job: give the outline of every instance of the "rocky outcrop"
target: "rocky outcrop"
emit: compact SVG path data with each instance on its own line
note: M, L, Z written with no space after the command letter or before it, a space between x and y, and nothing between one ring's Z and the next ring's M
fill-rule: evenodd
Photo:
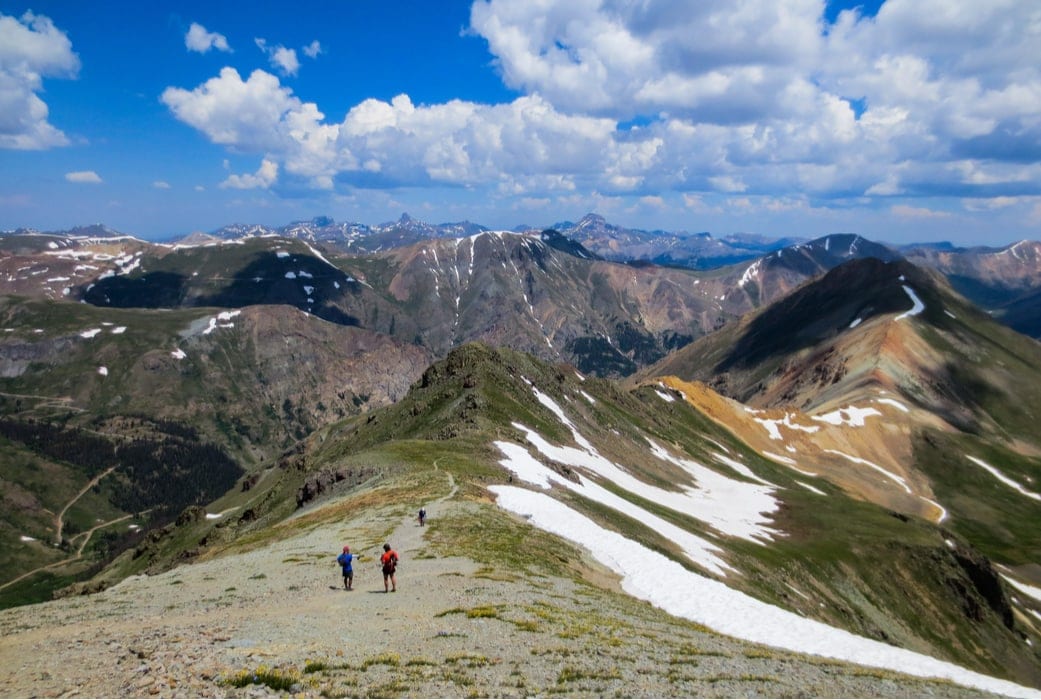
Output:
M961 545L955 545L952 553L956 562L972 585L972 590L968 590L964 585L964 579L954 582L963 602L963 609L968 617L979 622L984 618L981 602L988 607L999 617L1006 628L1013 629L1014 619L1012 607L1000 578L991 561L978 552Z
M74 337L64 336L33 342L23 342L16 340L6 343L0 342L0 378L15 378L23 375L32 363L58 364L76 342Z
M298 490L296 496L297 508L301 508L325 493L340 485L344 488L350 488L358 485L370 478L376 473L374 469L341 467L336 469L326 469L310 475Z

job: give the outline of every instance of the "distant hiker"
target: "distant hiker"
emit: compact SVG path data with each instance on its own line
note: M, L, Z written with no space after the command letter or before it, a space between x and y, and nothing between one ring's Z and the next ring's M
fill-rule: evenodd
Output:
M341 565L345 589L349 591L352 590L353 578L353 570L352 566L354 555L351 554L349 546L343 546L343 552L337 558L337 563Z
M398 562L398 555L389 544L383 544L384 551L380 558L382 569L385 588L385 592L388 592L388 580L390 587L390 592L396 592L396 580L395 573Z
M420 526L425 525L426 516L426 512L424 508L421 508L418 513L418 521Z

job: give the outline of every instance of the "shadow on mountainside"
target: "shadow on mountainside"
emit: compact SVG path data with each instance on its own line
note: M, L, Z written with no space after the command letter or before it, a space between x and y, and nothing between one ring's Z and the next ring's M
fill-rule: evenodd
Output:
M346 326L361 326L359 319L341 309L336 303L357 287L358 283L337 269L312 256L296 255L287 258L272 251L256 255L245 267L236 271L228 282L213 291L212 286L219 277L201 281L176 272L154 271L135 276L114 276L96 281L83 292L83 300L95 306L125 308L153 308L208 307L239 308L257 305L290 305L330 322Z
M901 275L910 276L916 268L906 263L889 263L870 257L837 267L820 279L805 286L769 307L753 319L727 356L714 368L717 373L754 367L776 356L784 356L813 346L825 339L838 334L858 318L866 320L877 315L907 311L912 303L899 282ZM922 279L917 273L915 279Z

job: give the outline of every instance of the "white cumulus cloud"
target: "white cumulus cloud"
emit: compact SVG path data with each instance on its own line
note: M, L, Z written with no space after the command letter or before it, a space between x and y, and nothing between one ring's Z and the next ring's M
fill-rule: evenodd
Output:
M209 31L199 23L193 22L185 36L185 44L188 50L202 53L206 53L212 49L224 52L231 52L231 49L225 36L219 33Z
M166 190L171 189L171 185L168 182L159 180L153 182L153 188L158 189Z
M296 76L299 70L300 65L299 60L294 49L290 49L280 45L273 47L269 47L265 39L261 38L256 38L255 43L261 51L268 55L269 61L272 67L279 71L283 76Z
M220 184L221 188L244 189L267 189L277 181L278 173L278 163L265 158L256 172L252 174L247 173L241 175L233 174Z
M302 49L305 55L313 59L323 52L322 46L318 40L314 40Z
M67 145L69 141L64 133L49 123L49 110L47 104L39 97L44 77L75 78L80 66L79 58L72 50L71 42L65 33L56 27L48 17L27 12L19 18L0 14L0 148L35 150Z
M895 193L891 169L915 162L916 178L901 178L901 191L916 196L954 185L944 173L958 159L1041 162L1041 123L1036 116L1041 97L1041 15L1032 4L1006 0L980 4L971 0L886 0L876 17L863 17L856 11L845 11L833 27L826 27L819 0L747 0L743 2L662 0L639 3L589 2L512 3L505 0L480 0L471 7L471 29L486 39L506 85L540 95L561 111L600 114L622 121L638 116L668 124L667 155L643 178L630 181L644 185L655 182L696 190L741 181L749 192L809 192L820 196L879 195ZM1036 173L1026 185L1017 173L991 167L994 183L964 182L957 184L968 191L1041 189Z
M818 0L747 0L739 4L725 1L617 3L571 2L523 3L494 0L472 4L471 27L486 39L508 86L530 92L538 92L562 109L592 111L623 118L665 110L711 122L751 121L769 113L789 82L810 69L824 44L818 25L822 8Z
M620 195L660 207L676 200L689 211L708 211L726 194L736 203L768 202L764 209L809 210L831 200L885 203L886 211L903 218L927 218L915 200L945 197L972 201L1041 195L1041 14L1028 3L1011 0L887 0L873 18L848 10L829 26L821 0L703 0L649 0L639 3L545 0L535 3L477 0L472 5L469 30L485 39L504 83L522 94L509 103L485 104L458 99L416 105L408 95L361 101L340 118L297 96L276 75L259 69L244 79L232 67L193 89L168 87L161 98L176 117L232 151L256 154L272 164L269 174L234 175L226 182L282 184L288 181L319 189L449 185L484 188L494 196L542 202L548 196L607 202ZM277 74L293 77L300 69L296 51L257 40ZM315 41L301 51L311 58L322 50Z
M215 143L232 146L247 151L279 151L284 149L286 136L280 125L289 113L303 110L304 106L288 89L281 86L277 77L261 70L255 70L245 82L234 68L224 67L218 76L211 79L191 91L172 87L165 89L160 100L169 107L177 118L203 132Z
M94 171L75 171L66 173L65 176L66 181L74 183L85 184L101 184L103 181L101 177Z
M177 118L195 127L214 142L242 151L258 152L283 165L288 174L308 180L313 187L328 189L338 179L358 185L463 184L514 181L523 190L545 186L571 188L570 179L575 171L586 177L625 176L630 170L643 168L656 147L645 142L616 143L613 138L615 123L610 119L562 114L538 96L522 97L509 104L487 105L457 100L443 104L415 106L406 94L387 102L370 98L351 109L341 123L328 122L314 103L301 101L272 74L257 70L245 80L232 68L224 68L218 76L192 90L168 88L161 97Z

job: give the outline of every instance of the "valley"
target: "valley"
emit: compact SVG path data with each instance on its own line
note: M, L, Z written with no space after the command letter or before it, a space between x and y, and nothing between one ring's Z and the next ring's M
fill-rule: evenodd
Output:
M1034 428L1041 405L1041 345L978 306L963 280L1007 280L1017 300L1035 288L1026 244L1009 253L1013 268L974 267L969 258L900 252L849 233L804 242L718 241L624 231L595 219L540 232L491 231L468 223L436 228L406 217L392 226L362 230L323 219L278 231L241 227L161 245L118 235L13 233L0 236L0 471L5 509L0 534L8 576L0 584L4 689L16 694L235 695L238 670L277 669L300 694L780 695L1033 696L1041 685L1041 487L1041 446ZM400 597L336 591L335 552L348 540L367 556L388 538L405 553ZM61 674L30 650L62 646L71 665ZM87 629L109 641L97 650L76 649ZM425 504L431 526L420 530L410 516ZM97 663L119 670L107 679L88 672ZM165 622L153 632L135 631L161 614ZM327 609L352 620L344 630Z

